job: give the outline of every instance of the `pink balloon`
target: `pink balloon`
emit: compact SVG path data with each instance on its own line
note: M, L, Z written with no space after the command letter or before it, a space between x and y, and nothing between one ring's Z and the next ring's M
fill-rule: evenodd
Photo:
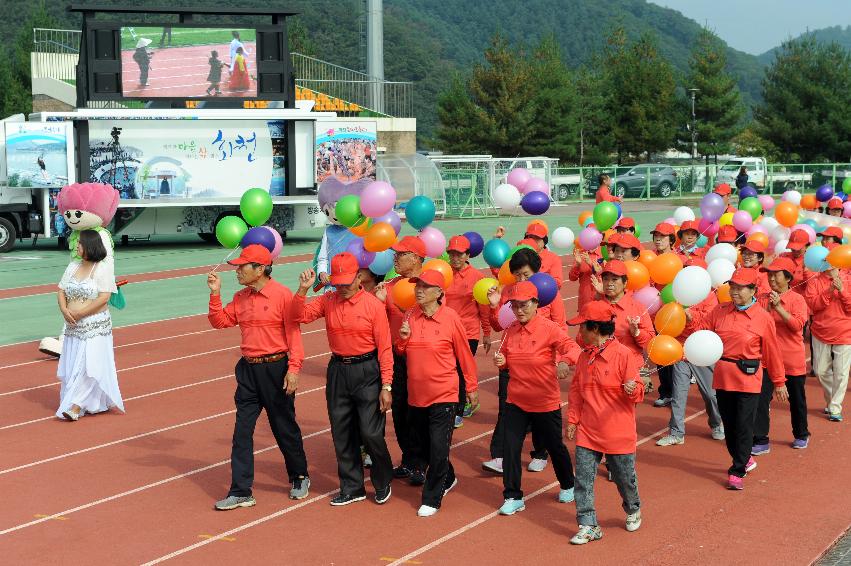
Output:
M512 185L518 189L523 194L525 186L532 177L531 173L524 168L515 168L510 171L507 176L507 183Z
M808 235L810 245L814 244L816 239L816 233L814 229L810 226L806 224L797 224L791 228L792 233L796 230L801 230L805 231Z
M759 224L753 224L752 227L745 233L749 237L756 233L761 233L769 236L768 231L764 227Z
M267 226L262 226L262 228L265 228L271 232L275 240L275 244L274 248L271 253L271 256L273 260L279 257L282 250L283 242L280 233L275 229L271 227Z
M543 179L535 177L531 177L526 183L521 192L524 194L527 194L534 191L539 191L549 195L550 191L550 187L548 183Z
M441 256L445 251L447 243L444 234L438 229L431 226L427 226L421 230L418 236L425 244L428 257L436 258Z
M711 221L706 218L701 218L699 222L698 228L700 233L708 237L713 236L718 232L720 227L717 221Z
M740 210L733 213L732 223L736 230L741 232L745 232L750 229L753 223L752 217L749 212Z
M763 210L767 212L774 208L775 202L773 198L769 195L759 195L758 200L762 204Z
M596 249L603 239L603 235L593 227L587 227L581 231L578 238L580 246L586 251L590 251Z
M847 200L843 205L843 216L847 218L851 218L851 200Z
M667 223L673 226L677 226L677 222L676 221L673 217L669 217L662 222Z
M653 315L661 308L662 302L659 291L654 287L650 285L638 290L633 293L633 298L643 305L647 310L648 314Z
M360 196L360 203L361 211L365 216L373 218L386 214L392 210L396 202L396 193L394 188L388 183L381 181L375 181L368 184L363 190Z
M500 309L498 313L498 321L501 327L504 329L508 328L515 320L516 322L516 317L511 308L510 302L506 302Z

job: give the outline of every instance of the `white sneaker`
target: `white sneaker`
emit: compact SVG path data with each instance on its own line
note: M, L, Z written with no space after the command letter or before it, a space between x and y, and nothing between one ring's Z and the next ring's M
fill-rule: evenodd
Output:
M438 508L427 506L425 505L421 505L416 514L420 517L429 517L434 515L438 512Z
M495 458L493 459L482 463L482 468L487 471L499 474L503 473L503 458Z
M723 426L718 426L711 429L711 437L715 440L725 440L725 432Z
M581 545L601 539L603 535L599 526L581 525L577 534L570 539L570 543L576 545Z
M547 466L548 460L546 459L533 458L527 467L528 471L533 472L542 472Z
M633 532L639 529L641 525L642 521L641 513L640 510L635 513L627 515L626 520L626 530L629 532Z
M679 445L684 444L684 437L679 437L669 434L659 439L656 443L657 446L662 446Z

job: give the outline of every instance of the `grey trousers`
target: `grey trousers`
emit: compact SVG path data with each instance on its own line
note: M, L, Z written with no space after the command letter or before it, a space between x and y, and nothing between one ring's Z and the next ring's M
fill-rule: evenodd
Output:
M715 392L712 386L714 366L703 367L694 365L686 361L680 361L673 365L671 416L669 423L670 435L681 438L685 436L685 414L691 376L694 374L699 391L704 401L708 418L708 424L712 429L722 424Z
M599 465L604 454L578 445L575 452L575 496L578 525L598 526L595 508L594 485ZM606 454L607 465L622 499L622 507L627 514L636 513L640 508L640 504L635 467L635 453L614 455Z

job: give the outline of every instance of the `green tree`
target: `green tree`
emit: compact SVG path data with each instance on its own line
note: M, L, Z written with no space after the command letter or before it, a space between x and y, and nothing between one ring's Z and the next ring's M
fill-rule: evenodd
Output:
M698 153L707 157L713 155L717 164L717 155L729 152L731 147L730 141L742 128L742 121L745 111L736 81L726 70L727 58L725 47L719 38L711 31L705 28L701 32L692 50L689 62L689 73L685 85L687 89L697 88L695 110L697 128ZM689 121L691 117L691 101L687 100Z
M770 162L776 162L782 160L783 156L775 145L758 134L753 122L746 127L732 139L732 146L736 154L742 156L760 156L764 157Z
M0 65L0 91L2 95L3 116L19 113L27 114L32 112L32 98L31 53L34 45L33 28L58 28L57 22L48 12L43 1L32 4L30 15L20 27L11 50L11 57L9 63Z
M577 95L577 104L578 154L576 162L580 166L588 164L597 165L607 164L610 160L610 155L614 150L614 140L611 134L612 128L612 120L607 111L607 104L608 92L606 88L606 78L604 74L596 69L602 68L596 64L578 69L576 75Z
M847 161L851 152L851 85L851 54L836 43L820 44L811 36L784 42L774 61L766 71L763 81L763 103L755 109L758 134L778 147L786 160L819 161Z
M438 125L435 134L436 138L434 142L438 148L447 153L462 154L472 154L480 152L484 148L478 147L478 142L473 140L473 134L478 127L478 119L477 110L467 89L467 83L460 75L456 73L447 89L440 93L437 102Z

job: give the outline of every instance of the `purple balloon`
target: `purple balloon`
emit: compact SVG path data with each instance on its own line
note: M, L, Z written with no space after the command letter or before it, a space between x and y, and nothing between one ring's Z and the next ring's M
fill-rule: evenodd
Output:
M525 212L531 215L540 215L546 213L550 206L550 201L548 196L546 193L539 191L533 191L524 195L521 201L521 206Z
M360 204L362 214L368 217L377 217L385 215L392 210L396 202L396 193L394 189L390 184L383 181L373 181L362 190Z
M726 209L724 202L721 196L713 192L714 193L707 193L703 198L700 205L701 215L703 218L709 221L717 221Z
M505 302L498 312L498 320L500 325L503 329L507 329L512 323L516 321L516 317L512 311L510 302Z
M395 211L391 210L391 211L379 217L373 219L373 225L382 222L390 224L393 228L397 236L399 235L401 228L401 220L399 216Z
M816 193L816 197L818 201L823 202L827 201L834 196L834 191L832 185L826 184L817 189Z
M357 259L360 268L367 268L375 259L376 253L365 250L363 246L363 238L357 238L348 244L346 251L352 254Z
M737 231L741 232L745 232L750 229L753 223L752 217L749 212L741 210L734 212L732 220L732 224Z
M549 193L550 187L548 183L543 179L535 177L531 177L526 183L521 192L524 194L527 194L534 191L540 191L545 193Z
M263 225L258 227L254 227L249 229L240 242L240 245L243 249L250 245L261 245L267 248L271 254L274 251L277 243L275 238L269 229Z
M482 237L479 233L470 231L463 234L470 242L470 257L476 257L481 254L484 247L484 241Z
M740 189L738 197L740 202L746 198L754 197L758 197L758 193L756 189L750 186L746 186Z
M543 307L548 305L555 299L558 294L558 286L551 274L538 272L532 275L528 280L536 286L538 293L539 307Z
M603 238L602 234L594 228L588 227L581 231L578 237L579 244L584 250L589 251L593 250L598 247Z

